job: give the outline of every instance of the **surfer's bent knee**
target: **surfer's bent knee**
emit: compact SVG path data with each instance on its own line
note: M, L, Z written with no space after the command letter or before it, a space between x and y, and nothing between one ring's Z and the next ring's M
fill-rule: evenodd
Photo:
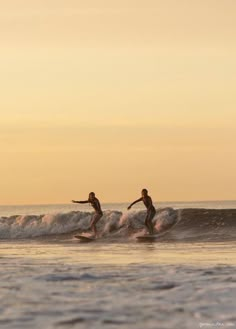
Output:
M101 213L99 212L100 213L96 213L93 217L91 224L92 225L96 224L101 218L103 215L102 211Z
M145 222L149 222L152 221L152 220L154 217L156 213L155 207L154 209L149 210L147 213L147 214Z

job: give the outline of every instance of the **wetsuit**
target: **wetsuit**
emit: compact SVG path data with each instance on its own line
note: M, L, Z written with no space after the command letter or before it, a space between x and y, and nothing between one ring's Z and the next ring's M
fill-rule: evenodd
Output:
M89 199L89 202L94 209L95 210L95 214L92 216L90 224L92 227L92 225L96 225L96 224L103 215L103 212L102 212L99 200L97 198L93 198L95 199L91 201Z
M151 197L148 195L144 196L143 196L137 200L132 203L128 208L129 209L136 203L142 201L147 209L147 212L145 220L145 226L147 227L150 234L153 234L154 232L152 220L154 217L156 213L155 207L153 206Z
M96 226L97 223L103 215L103 213L101 209L101 206L99 201L96 197L92 199L93 200L89 199L84 201L74 201L74 200L71 202L84 204L86 203L90 203L93 208L94 208L95 212L92 217L90 223L90 227L94 232L95 236L97 235L97 231Z
M156 213L156 210L152 203L152 200L150 196L146 196L148 197L143 197L142 200L147 209L147 212L145 220L145 225L148 227L150 234L153 234L153 225L152 220L154 217Z

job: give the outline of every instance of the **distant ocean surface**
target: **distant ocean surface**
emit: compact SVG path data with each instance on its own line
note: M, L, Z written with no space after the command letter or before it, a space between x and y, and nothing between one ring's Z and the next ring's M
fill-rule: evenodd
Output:
M82 210L87 211L91 211L91 207L87 205L79 204L75 204L69 203L67 204L52 204L44 205L46 204L38 205L0 205L0 216L26 215L35 215L51 213L56 212L66 212ZM189 208L222 209L236 209L236 201L210 201L182 202L160 202L155 204L155 207L158 208L171 207L175 209ZM116 210L124 212L129 204L129 202L124 203L107 203L101 205L104 210ZM138 203L131 209L135 210L139 210L143 209L143 203Z
M209 202L192 202L156 203L157 213L153 221L156 229L164 228L155 241L142 243L138 242L136 236L144 234L145 209L140 202L127 212L128 203L116 204L103 204L104 217L98 223L99 238L94 242L85 244L74 238L75 233L81 233L87 229L90 221L92 209L87 205L74 204L56 205L0 206L0 329L40 328L57 329L77 328L138 329L214 328L218 327L236 328L235 304L236 300L236 201L214 201Z

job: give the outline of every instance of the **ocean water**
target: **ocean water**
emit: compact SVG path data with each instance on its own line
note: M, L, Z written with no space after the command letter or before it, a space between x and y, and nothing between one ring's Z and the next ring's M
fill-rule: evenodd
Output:
M137 241L136 236L144 233L144 225L145 212L141 204L127 213L125 204L111 204L103 206L104 215L98 225L99 238L91 243L82 243L74 237L75 233L80 233L86 230L91 216L91 209L83 205L0 206L0 302L0 328L115 328L215 328L219 327L236 328L235 306L236 302L236 202L228 202L160 204L154 221L156 229L162 228L160 235L155 241L142 243Z
M44 214L60 212L62 213L81 210L82 211L91 211L91 207L86 204L77 204L70 203L66 204L57 204L35 205L0 205L0 216L23 215L30 215L34 214L38 215L43 213ZM190 208L218 209L236 209L236 200L228 201L210 201L182 202L159 202L155 204L155 208L160 208L171 207L175 209ZM124 203L111 203L103 204L102 207L105 210L116 210L120 211L125 212L130 202ZM131 209L136 210L142 210L144 206L140 203L138 203Z

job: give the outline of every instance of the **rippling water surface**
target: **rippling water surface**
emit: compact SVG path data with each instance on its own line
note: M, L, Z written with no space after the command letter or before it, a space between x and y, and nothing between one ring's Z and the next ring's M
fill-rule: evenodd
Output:
M1 274L0 291L0 324L1 328L104 328L156 328L194 328L224 325L230 328L236 327L235 305L236 301L236 246L234 242L222 243L138 243L134 242L124 243L109 243L105 244L99 241L88 244L82 244L76 240L72 239L64 242L50 242L30 240L24 241L2 241L0 247Z

